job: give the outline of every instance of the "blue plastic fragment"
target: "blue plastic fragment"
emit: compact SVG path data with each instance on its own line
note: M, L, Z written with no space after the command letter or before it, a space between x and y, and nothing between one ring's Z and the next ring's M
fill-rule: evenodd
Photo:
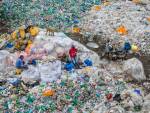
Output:
M19 85L21 81L17 78L9 78L8 81L9 83L15 86Z
M65 65L65 69L68 71L72 71L70 70L74 69L74 64L72 63L68 63Z
M6 44L6 48L12 48L13 46L13 44L9 42L7 43Z
M139 95L141 95L141 91L138 89L136 89L133 91Z
M92 66L93 64L91 60L87 59L84 61L85 66Z
M1 86L0 87L0 91L6 89L5 87Z

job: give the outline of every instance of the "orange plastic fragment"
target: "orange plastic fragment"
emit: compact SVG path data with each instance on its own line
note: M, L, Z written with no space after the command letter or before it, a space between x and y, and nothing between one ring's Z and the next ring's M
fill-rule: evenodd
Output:
M101 10L101 6L97 5L93 6L92 9L96 11L100 11Z
M25 50L26 53L29 54L30 54L30 49L31 51L32 44L28 44L28 45Z
M150 23L150 17L149 17L147 19Z
M127 28L126 30L125 26L122 25L118 27L116 31L120 34L123 35L127 35L128 33Z
M139 4L140 2L140 0L132 0L133 3Z
M23 38L25 37L25 30L23 29L19 29L20 37Z
M43 91L42 95L45 96L53 96L55 93L55 91L53 90L48 89L48 90Z
M106 2L108 1L104 2L104 6L106 6L110 5L110 2Z
M101 6L95 6L95 10L97 11L101 10Z

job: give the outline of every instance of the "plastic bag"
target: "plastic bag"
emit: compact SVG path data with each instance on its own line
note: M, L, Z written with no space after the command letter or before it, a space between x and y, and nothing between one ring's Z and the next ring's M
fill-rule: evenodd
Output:
M32 83L34 81L40 80L40 72L37 65L37 67L35 67L31 65L28 67L28 70L25 70L21 73L22 79L25 83L30 82Z
M41 64L39 65L39 69L41 77L41 80L45 82L51 82L57 80L61 75L61 62L57 60L55 61L43 64Z
M132 76L134 79L139 80L145 80L146 78L144 73L144 69L142 64L141 61L137 60L139 59L133 58L131 59L130 59L124 62L123 68L125 72L126 70L128 74L128 75Z
M13 61L10 56L10 53L8 51L2 50L0 52L0 72L1 72L5 73L3 72L7 71L8 67L13 66Z

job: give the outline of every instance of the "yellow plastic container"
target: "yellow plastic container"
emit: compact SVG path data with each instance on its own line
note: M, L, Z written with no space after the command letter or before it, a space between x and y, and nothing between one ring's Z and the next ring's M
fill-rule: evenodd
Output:
M16 42L15 44L15 48L18 49L20 49L21 46L19 42Z
M73 33L79 33L80 32L80 28L76 27L73 28Z
M28 40L28 44L32 44L32 41L30 40Z
M20 36L21 38L25 38L25 31L22 27L22 29L19 29Z
M31 35L31 36L35 37L39 32L39 28L37 27L31 27L29 31Z
M24 40L22 38L19 42L20 45L22 46L24 44Z
M17 38L17 31L14 31L11 35L12 38L15 39Z
M22 71L21 69L16 69L16 75L20 75Z
M136 53L136 52L140 51L139 50L138 46L137 46L133 44L131 47L132 52Z

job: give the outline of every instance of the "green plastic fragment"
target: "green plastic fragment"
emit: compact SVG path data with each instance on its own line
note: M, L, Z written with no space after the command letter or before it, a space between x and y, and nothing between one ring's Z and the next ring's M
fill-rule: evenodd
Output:
M135 105L134 107L134 111L137 112L141 111L142 107L139 105Z
M74 98L72 102L73 107L74 106L77 106L78 104L79 103L77 98Z
M72 113L73 109L72 105L71 107L69 107L67 111L68 113Z
M66 99L69 99L67 100L71 99L71 96L67 94L66 95Z
M32 104L34 102L35 98L32 94L28 94L27 97L27 103Z

